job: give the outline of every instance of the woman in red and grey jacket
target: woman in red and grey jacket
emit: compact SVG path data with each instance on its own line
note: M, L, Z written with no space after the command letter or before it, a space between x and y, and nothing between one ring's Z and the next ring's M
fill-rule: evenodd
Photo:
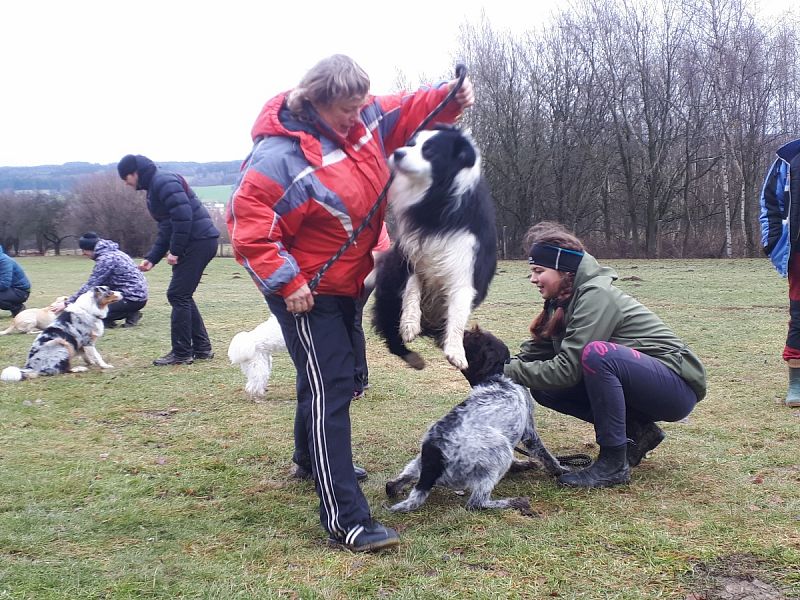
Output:
M354 388L354 352L352 338L357 301L373 265L371 250L376 246L386 210L382 206L356 240L327 271L313 294L307 283L342 246L367 215L390 176L385 158L402 145L431 111L445 98L455 81L412 92L378 97L369 95L369 77L351 58L337 54L319 62L305 75L297 88L267 101L252 130L254 148L244 163L241 178L228 206L227 222L236 258L246 268L279 321L297 372L298 419L306 431L295 429L295 460L301 468L311 467L320 501L320 520L333 541L358 551L374 551L400 543L395 531L371 519L369 506L359 487L353 470L349 410ZM439 113L437 123L453 122L474 101L471 83L466 79L451 103ZM310 457L301 457L303 448Z

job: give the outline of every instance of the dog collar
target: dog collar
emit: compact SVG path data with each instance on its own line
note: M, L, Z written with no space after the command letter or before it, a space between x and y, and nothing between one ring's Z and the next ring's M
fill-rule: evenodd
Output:
M583 252L546 244L536 243L531 247L530 254L528 259L530 264L567 272L576 273L584 254Z

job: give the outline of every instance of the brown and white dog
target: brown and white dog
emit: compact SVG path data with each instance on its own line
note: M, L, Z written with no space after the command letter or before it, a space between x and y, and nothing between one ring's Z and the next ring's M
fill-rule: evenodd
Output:
M52 304L47 307L37 309L33 308L24 310L20 312L14 317L11 325L6 329L0 333L0 335L4 335L16 333L24 334L29 333L37 333L45 329L56 319L57 314L54 310L55 307L69 298L66 296L59 296Z
M34 340L25 365L22 369L10 365L0 373L0 381L17 381L41 376L86 371L86 366L71 366L71 361L76 355L81 356L88 365L96 365L103 369L114 368L102 359L95 346L96 341L104 332L103 319L107 316L109 304L122 299L122 294L105 286L95 286L83 294L56 317L55 321L41 332Z

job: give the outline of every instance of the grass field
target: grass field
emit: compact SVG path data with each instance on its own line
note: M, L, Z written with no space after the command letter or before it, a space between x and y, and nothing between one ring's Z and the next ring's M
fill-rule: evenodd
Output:
M98 349L114 369L1 385L0 399L0 599L201 598L510 598L734 600L800 598L800 411L782 406L787 376L781 356L787 318L786 285L763 260L606 261L619 270L619 285L660 314L701 356L709 372L709 394L685 423L666 423L667 440L633 472L631 486L591 491L560 488L539 471L511 475L497 486L499 496L529 495L536 517L509 511L467 512L461 495L437 489L420 512L395 516L385 509L384 485L411 457L425 428L465 396L468 384L426 341L414 342L430 364L423 372L408 370L370 335L371 390L352 406L354 455L371 473L363 487L377 518L400 530L403 543L396 552L360 556L327 547L317 516L317 499L311 484L289 479L294 401L293 370L287 356L277 356L268 399L256 404L243 394L243 376L226 362L226 347L234 332L252 328L266 317L265 305L245 273L231 258L211 262L197 296L218 355L212 362L157 369L150 361L168 350L167 264L150 271L151 299L138 328L107 330ZM523 262L504 262L475 320L516 348L538 306ZM81 257L20 258L36 289L27 306L46 306L57 294L73 292L88 275L93 263ZM595 452L592 427L541 408L536 415L541 437L554 453ZM0 366L23 364L32 336L0 337ZM8 326L8 312L1 313L0 328Z
M199 197L201 201L208 203L227 203L231 195L233 187L232 185L216 185L212 186L193 186L192 188Z

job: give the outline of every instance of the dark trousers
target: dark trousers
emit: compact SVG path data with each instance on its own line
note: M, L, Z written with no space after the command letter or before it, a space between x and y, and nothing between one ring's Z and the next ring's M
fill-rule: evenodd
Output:
M14 312L18 311L23 303L27 300L30 294L30 290L25 290L18 288L11 287L5 290L0 290L0 310L6 310Z
M295 447L294 462L305 466L310 464L320 502L320 522L328 532L342 536L352 527L368 520L370 516L369 506L357 482L353 468L349 409L353 394L354 350L352 343L357 300L348 297L317 295L312 311L301 315L292 315L286 309L284 298L268 295L267 302L272 313L278 319L291 357L297 372L296 384L297 404L295 426Z
M107 316L104 320L105 323L113 322L119 320L126 319L143 308L146 304L148 300L134 301L123 299L123 300L110 304Z
M783 355L783 360L795 360L800 359L800 253L791 252L788 267L789 301L789 308L790 318L787 337Z
M530 390L538 404L594 424L597 443L602 447L615 447L627 443L626 422L677 421L687 416L697 403L697 396L686 381L658 360L627 347L607 342L593 341L584 348L582 359L583 381L572 388L556 390Z
M201 315L193 297L205 268L217 253L217 238L190 241L186 252L172 268L172 277L167 292L167 299L172 307L171 320L171 329L172 351L176 357L190 357L194 352L203 353L211 351L211 344Z

